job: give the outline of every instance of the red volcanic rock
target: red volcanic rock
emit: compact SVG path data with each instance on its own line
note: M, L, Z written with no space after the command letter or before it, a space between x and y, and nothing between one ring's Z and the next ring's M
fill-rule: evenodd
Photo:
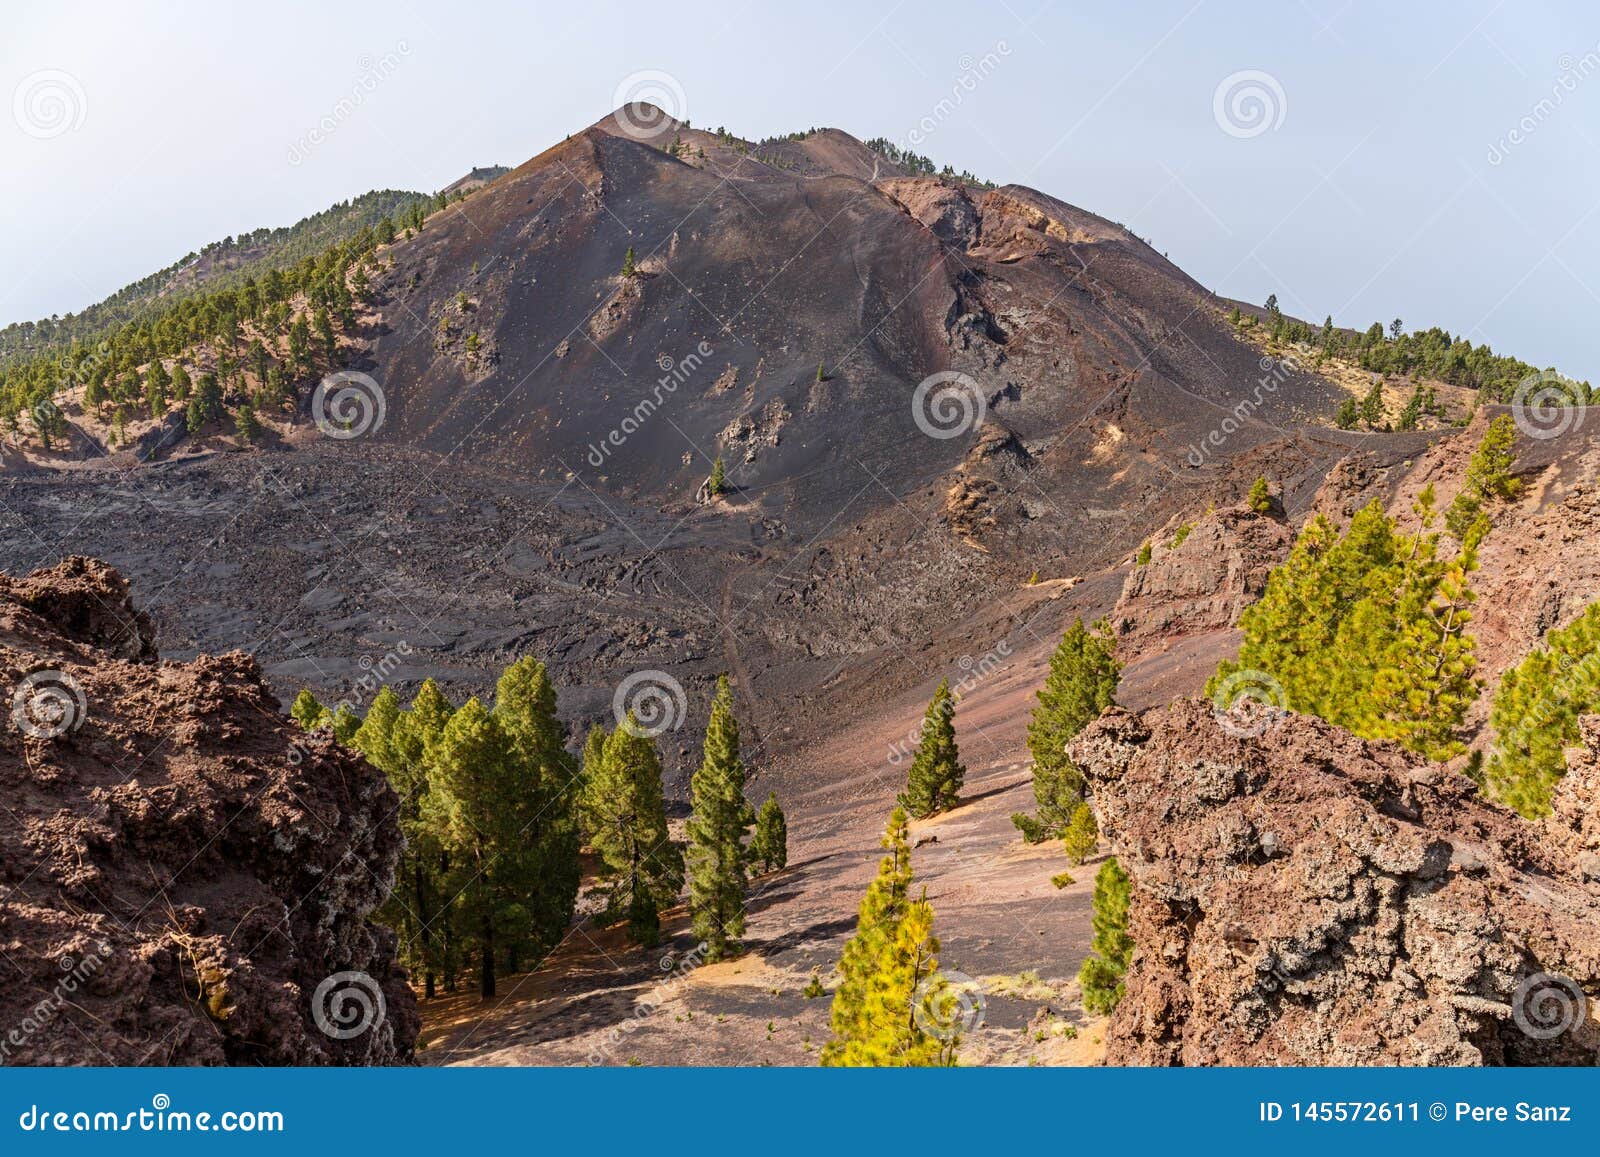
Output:
M1167 540L1153 542L1151 562L1133 568L1128 574L1112 618L1125 661L1186 636L1235 626L1245 608L1259 599L1272 570L1288 556L1295 533L1283 521L1240 506L1216 511L1199 519L1179 547L1168 549Z
M1315 718L1288 715L1259 737L1230 735L1203 701L1181 700L1144 720L1114 708L1084 730L1070 749L1090 779L1102 831L1134 882L1129 927L1137 945L1124 998L1112 1016L1107 1038L1109 1064L1473 1065L1594 1064L1600 1049L1600 1026L1585 1012L1600 995L1600 890L1580 867L1573 849L1542 828L1480 798L1472 782L1387 744L1361 740ZM1593 776L1563 786L1587 792L1585 812L1594 810ZM1558 818L1578 843L1570 805Z
M307 736L284 719L254 660L240 653L176 663L157 661L149 620L133 608L124 579L104 563L76 557L23 579L0 578L0 682L9 714L0 730L0 948L13 970L0 999L0 1062L18 1064L379 1064L409 1059L420 1023L389 933L366 920L388 893L401 847L396 798L380 773L326 736ZM374 1023L346 1037L364 1017Z

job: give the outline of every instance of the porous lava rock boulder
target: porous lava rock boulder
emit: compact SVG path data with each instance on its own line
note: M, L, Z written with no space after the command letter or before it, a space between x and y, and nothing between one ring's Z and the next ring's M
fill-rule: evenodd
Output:
M1069 749L1089 779L1102 832L1131 878L1130 929L1137 948L1107 1035L1107 1063L1149 1065L1470 1065L1595 1064L1600 1036L1593 1012L1600 995L1600 892L1579 862L1591 833L1576 817L1595 810L1594 779L1569 779L1558 815L1539 825L1484 800L1472 781L1385 743L1364 741L1315 718L1286 714L1247 734L1203 701L1183 699L1141 718L1114 707L1082 732Z
M390 933L367 920L391 888L403 841L395 818L399 801L378 771L326 735L306 735L286 720L253 659L239 652L175 663L158 660L151 621L133 606L126 581L104 562L72 558L23 578L0 577L0 802L0 946L9 978L0 988L0 1062L15 1064L199 1064L294 1065L400 1063L411 1058L420 1021Z

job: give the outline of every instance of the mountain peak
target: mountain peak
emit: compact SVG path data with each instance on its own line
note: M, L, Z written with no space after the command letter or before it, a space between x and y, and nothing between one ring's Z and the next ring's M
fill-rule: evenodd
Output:
M659 138L683 131L687 126L653 103L640 100L622 104L592 127L601 131L649 143L655 143Z

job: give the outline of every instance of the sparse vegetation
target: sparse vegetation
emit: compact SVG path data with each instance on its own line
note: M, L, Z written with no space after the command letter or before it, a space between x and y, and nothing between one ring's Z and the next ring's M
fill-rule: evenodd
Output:
M1258 477L1252 485L1247 498L1247 505L1253 512L1263 515L1268 514L1272 508L1272 497L1265 477Z
M755 830L748 849L748 860L751 866L764 873L781 870L787 866L787 828L786 819L775 793L770 794L757 813Z
M718 680L705 737L702 763L691 780L692 817L688 825L687 867L689 875L689 905L693 930L704 945L708 963L738 951L745 922L746 865L745 835L755 818L744 795L745 769L740 754L739 727L733 713L732 689L725 675Z
M955 701L946 680L941 680L925 713L918 746L909 771L907 788L899 797L899 804L914 818L925 818L956 806L965 776L965 768L960 761L953 720Z
M895 808L882 841L887 853L860 906L855 934L846 945L839 964L840 983L834 995L831 1016L833 1039L822 1048L821 1064L830 1067L906 1067L954 1065L961 1035L954 1030L952 1015L955 998L938 973L939 941L932 934L933 911L925 896L911 898L913 879L905 810ZM949 1024L949 1031L934 1036L927 1028Z
M1130 880L1115 858L1110 858L1100 867L1095 883L1092 924L1094 932L1091 955L1084 961L1079 976L1085 1010L1096 1015L1109 1014L1121 1000L1125 989L1125 977L1135 945L1128 932L1128 910L1130 899Z
M1497 737L1484 767L1484 781L1494 797L1532 819L1548 814L1554 789L1566 771L1565 752L1582 744L1577 722L1581 716L1600 711L1600 604L1591 603L1569 626L1548 633L1543 644L1505 674L1494 698L1489 722Z
M1036 804L1035 815L1015 814L1011 819L1029 843L1036 843L1063 835L1083 800L1084 776L1066 754L1066 744L1113 702L1121 670L1108 624L1101 620L1089 628L1079 618L1064 634L1051 658L1049 671L1028 726L1028 746L1033 759L1033 788Z
M1064 849L1069 865L1081 866L1098 847L1098 827L1092 811L1087 803L1080 803L1075 810L1063 836Z

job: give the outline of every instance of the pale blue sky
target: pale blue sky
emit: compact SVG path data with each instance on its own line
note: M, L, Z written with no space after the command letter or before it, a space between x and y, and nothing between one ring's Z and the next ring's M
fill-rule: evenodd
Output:
M517 163L606 114L626 76L651 69L670 74L692 122L757 137L815 125L901 140L925 123L920 152L999 182L1023 182L1131 226L1207 286L1257 302L1273 291L1291 312L1363 326L1377 319L1443 325L1538 363L1600 381L1600 9L1579 3L1386 4L1329 0L1078 3L853 0L849 3L453 3L87 4L58 0L13 8L0 50L0 94L12 99L0 123L0 323L76 309L214 239L259 225L279 225L373 187L439 188L474 164ZM1280 117L1256 136L1247 122L1219 124L1214 99L1224 78L1251 70ZM308 135L325 117L333 129L317 144Z

